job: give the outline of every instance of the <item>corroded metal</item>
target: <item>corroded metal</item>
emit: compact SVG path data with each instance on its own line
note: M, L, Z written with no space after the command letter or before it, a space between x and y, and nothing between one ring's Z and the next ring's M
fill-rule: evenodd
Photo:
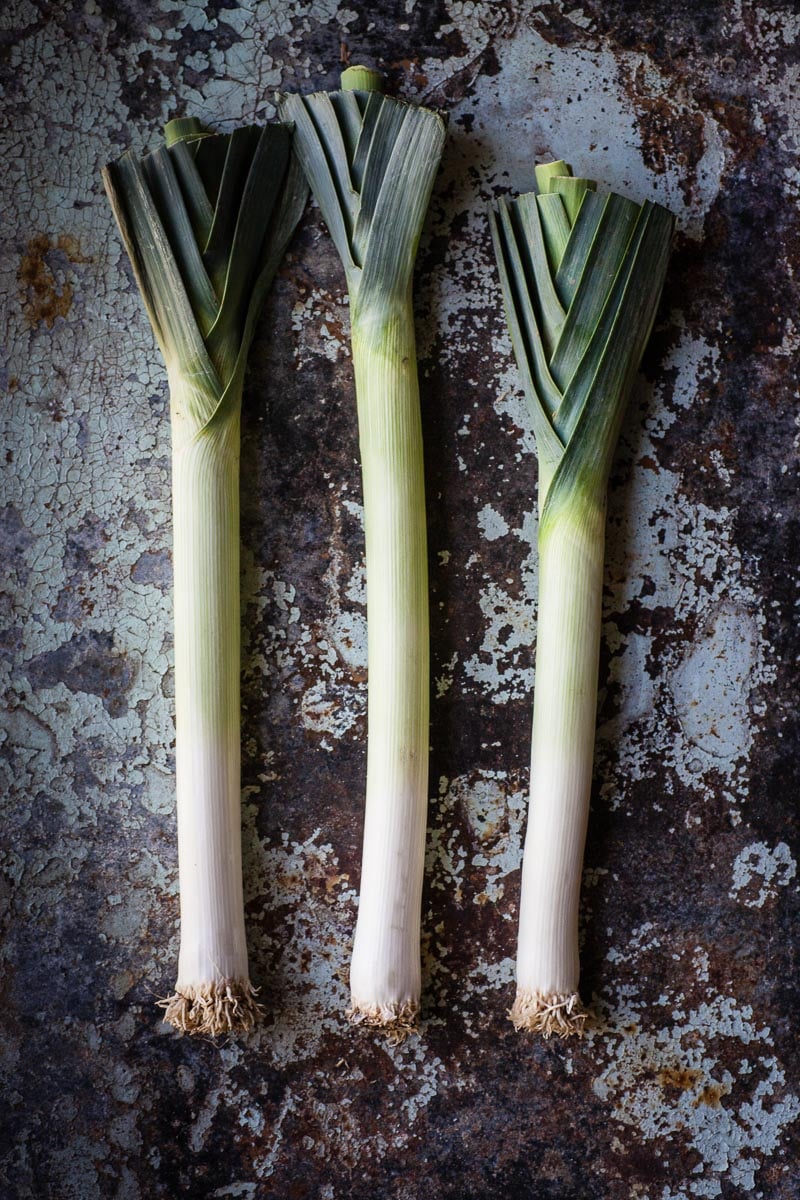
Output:
M3 1194L22 1197L486 1197L791 1198L797 1195L798 1048L791 1029L797 986L797 489L798 219L796 5L686 5L672 13L623 2L340 5L336 2L234 5L11 2L3 9L3 188L7 235L2 251L5 455L0 528L4 570L3 922ZM366 646L360 491L344 279L316 209L309 210L268 305L246 390L243 441L244 837L250 962L268 1015L258 1034L223 1046L178 1037L161 1025L154 1000L170 985L177 949L177 869L173 813L169 465L166 382L100 187L99 168L128 144L151 145L163 120L184 110L223 127L273 114L273 90L334 85L340 42L382 67L401 94L450 110L450 137L417 267L418 327L430 518L433 654L431 787L422 1034L398 1048L345 1024L346 971L356 911L364 772ZM503 320L483 207L494 194L531 187L535 160L556 155L613 190L666 203L681 227L664 301L619 451L610 494L598 749L582 906L583 994L594 1016L583 1043L545 1043L516 1036L509 1022L535 650L535 458Z

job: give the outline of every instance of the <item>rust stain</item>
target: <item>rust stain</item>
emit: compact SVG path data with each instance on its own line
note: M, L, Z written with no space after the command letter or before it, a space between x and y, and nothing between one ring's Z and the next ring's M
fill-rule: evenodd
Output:
M66 318L71 308L73 295L71 283L67 280L60 289L52 270L45 259L51 247L50 239L44 235L37 235L29 241L26 252L21 259L17 277L24 297L23 311L29 325L34 328L42 322L50 329L58 316Z
M53 252L65 257L68 263L85 263L91 260L82 254L77 239L67 234L59 235L53 243L47 234L36 234L28 243L19 265L17 276L23 301L23 312L30 327L35 328L41 323L51 329L58 317L66 318L71 310L73 298L73 286L69 279L59 283L49 257Z
M721 1097L729 1090L718 1083L707 1083L693 1102L693 1107L697 1108L703 1105L712 1108L717 1109L721 1107Z
M641 138L643 162L655 174L664 174L671 164L678 164L681 169L681 190L687 203L691 202L693 189L698 180L698 166L706 150L704 113L688 109L680 84L676 83L664 94L656 94L651 90L644 63L639 63L632 72L624 68L621 73L623 85L633 105Z
M326 894L330 896L340 884L349 882L350 876L346 873L328 875L325 879L325 884Z
M401 71L405 77L412 81L414 86L418 88L424 88L428 86L430 81L428 74L421 67L418 60L407 57L403 57L391 63L391 68L397 71Z
M657 1075L658 1083L662 1088L676 1090L684 1092L692 1090L700 1081L702 1074L699 1070L680 1066L661 1069Z
M55 244L56 248L64 253L72 263L79 264L84 264L93 261L92 256L83 254L81 250L79 241L73 236L68 234L59 234Z

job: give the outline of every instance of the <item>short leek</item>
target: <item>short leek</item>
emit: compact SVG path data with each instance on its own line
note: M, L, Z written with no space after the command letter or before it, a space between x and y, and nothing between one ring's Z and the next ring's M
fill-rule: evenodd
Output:
M172 432L175 644L176 760L181 919L181 942L176 993L164 1003L166 1020L183 1032L215 1034L251 1028L259 1010L249 978L245 937L241 859L240 768L239 457L241 397L247 354L263 299L305 203L307 189L291 153L291 130L281 125L242 128L229 135L207 135L196 120L170 121L165 130L166 145L140 159L129 151L104 170L104 183L169 375Z
M673 218L665 209L648 201L640 206L620 196L598 194L592 181L573 177L567 164L559 161L536 168L538 191L501 204L490 220L512 342L530 409L539 462L539 587L530 810L524 851L517 962L517 993L511 1016L515 1027L562 1035L581 1033L586 1016L579 999L578 904L590 795L598 681L606 488L626 401L652 327L663 285L673 230Z
M439 114L383 96L378 72L354 66L343 73L341 92L283 97L282 114L295 125L295 148L344 265L351 304L352 340L363 482L368 616L368 740L367 793L359 908L350 976L352 1022L385 1027L391 1039L398 1041L415 1022L420 998L420 923L427 807L429 652L426 531L422 437L412 303L412 273L419 239L444 140L445 126Z

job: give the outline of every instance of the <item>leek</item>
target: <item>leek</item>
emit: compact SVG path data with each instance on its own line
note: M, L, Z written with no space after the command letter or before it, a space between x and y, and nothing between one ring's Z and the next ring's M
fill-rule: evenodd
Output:
M663 285L673 230L673 216L649 201L640 206L620 196L598 194L592 181L573 177L567 164L559 161L535 169L539 193L500 202L490 221L511 339L530 410L539 461L538 508L539 595L529 817L524 849L518 942L516 999L510 1015L516 1028L556 1034L582 1033L586 1015L579 998L578 912L581 870L588 818L598 683L606 490L627 398L652 328Z
M107 193L167 370L171 411L174 565L176 757L181 936L176 994L162 1002L166 1020L181 1031L213 1035L249 1029L260 1012L248 972L241 865L240 756L239 469L240 414L246 358L261 305L307 197L307 189L291 153L291 129L282 125L242 128L229 135L208 135L195 119L183 119L165 126L165 145L140 159L129 151L102 172Z
M445 136L445 123L437 113L383 96L380 74L355 65L343 72L340 92L284 96L281 114L295 125L295 148L343 263L350 299L352 341L364 499L368 624L368 739L366 805L359 907L350 974L350 1020L385 1028L391 1041L399 1041L416 1022L420 993L420 928L427 804L429 669L426 525L422 437L412 301L412 274L418 243Z

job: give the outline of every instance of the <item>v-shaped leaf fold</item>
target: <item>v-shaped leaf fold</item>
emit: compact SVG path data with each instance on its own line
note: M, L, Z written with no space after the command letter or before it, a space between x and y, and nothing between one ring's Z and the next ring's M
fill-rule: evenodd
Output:
M409 286L416 251L444 140L446 123L438 113L385 96L379 92L346 91L282 96L281 114L295 125L295 148L346 270L351 296L363 305L366 294L399 292Z
M592 181L573 179L565 162L537 167L537 181L544 192L500 201L490 220L507 319L515 355L529 403L540 461L540 497L542 524L569 503L576 489L601 506L628 393L650 334L663 285L674 224L672 216L660 206L647 202L640 206L620 196L597 194Z
M236 404L255 317L307 198L307 188L291 155L291 130L288 126L246 127L228 135L210 135L192 118L168 123L165 146L139 159L129 151L103 170L104 182L146 309L169 371L181 375L181 414L197 433Z

